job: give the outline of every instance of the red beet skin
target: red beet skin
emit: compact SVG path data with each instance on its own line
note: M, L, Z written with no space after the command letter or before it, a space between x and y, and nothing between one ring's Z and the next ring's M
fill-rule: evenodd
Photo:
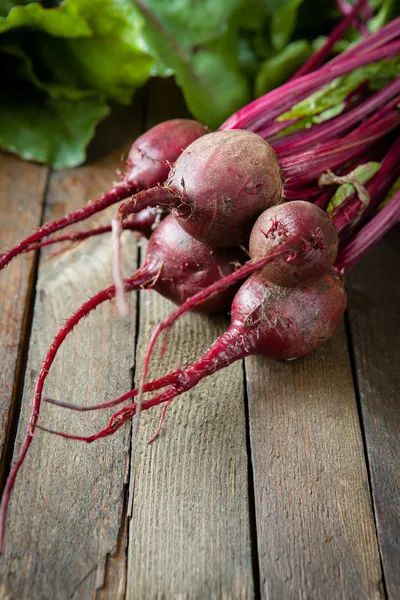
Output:
M329 273L318 280L309 284L293 288L284 288L273 285L266 286L255 273L241 287L234 298L231 311L232 329L243 335L243 344L247 349L247 354L255 354L264 355L277 360L286 360L301 357L313 351L325 343L333 333L346 307L346 295L342 280ZM238 343L242 343L239 338Z
M169 331L175 321L187 311L194 310L198 303L202 303L209 295L219 293L224 290L224 286L230 284L241 272L246 271L246 277L258 271L257 279L269 287L277 280L281 286L303 285L327 273L334 261L337 253L338 235L327 214L319 208L305 201L293 201L271 207L262 213L254 225L250 238L250 247L251 263L215 283L209 288L203 288L199 294L192 296L158 325L151 336L144 362L142 384L146 379L150 357L157 339L163 330Z
M159 275L152 287L165 297L177 304L181 304L190 297L234 271L236 263L245 261L245 254L238 248L222 248L216 249L193 238L184 231L173 216L169 215L158 227L151 237L148 245L146 260L141 270L148 270L154 277L159 270ZM226 309L230 304L238 285L236 285L211 298L196 307L198 311L208 313Z
M174 213L182 227L193 237L203 242L218 246L234 246L247 242L254 222L263 211L280 201L283 193L283 182L279 165L274 152L270 145L257 135L248 131L234 130L214 132L195 140L179 157L170 172L164 186L141 192L130 201L121 206L118 216L121 219L148 206L168 206Z
M262 281L273 283L280 286L290 287L316 280L328 271L334 264L338 249L338 235L336 229L327 213L315 205L304 201L292 201L284 204L272 207L258 218L251 232L249 247L249 252L252 259L257 260L274 248L279 243L289 239L298 240L298 249L287 255L280 256L265 266L259 276Z
M134 142L128 155L126 180L134 189L133 193L153 187L165 181L169 174L170 167L185 148L198 138L210 131L206 126L196 121L187 119L174 119L159 124L147 131Z

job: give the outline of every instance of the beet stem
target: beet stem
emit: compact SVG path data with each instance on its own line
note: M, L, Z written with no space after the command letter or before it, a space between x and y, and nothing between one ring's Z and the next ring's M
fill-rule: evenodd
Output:
M377 243L400 219L400 190L393 197L388 204L383 207L372 220L368 222L344 249L339 254L335 264L336 268L342 275L358 263L371 247Z
M136 388L111 401L93 405L78 405L57 400L50 398L43 398L44 402L63 408L66 408L71 410L83 412L106 409L118 405L138 395L138 389ZM151 382L145 383L144 393L155 391L174 383L181 372L181 368L177 370Z
M365 210L360 201L353 193L351 197L345 199L339 206L335 207L333 222L340 235L346 228L346 236L350 232L354 234L354 231L360 228L360 224L366 220L377 207L398 177L400 170L398 158L400 151L400 137L398 137L392 145L382 160L380 169L367 185L366 188L371 200Z
M356 52L345 60L337 61L332 60L316 71L295 79L270 92L241 109L226 121L220 128L220 130L242 128L257 132L260 127L264 127L268 123L272 123L278 116L311 93L336 78L365 65L396 56L400 49L400 42L392 42L363 53ZM391 39L397 35L400 17L390 23L391 27L390 34L386 36ZM367 38L372 45L378 34L374 34ZM385 27L379 31L385 33Z
M165 186L157 186L146 190L142 191L135 195L128 201L120 205L114 218L111 225L112 231L112 243L113 257L112 268L113 280L116 287L116 304L120 315L124 317L128 316L129 312L129 307L126 301L123 282L123 273L121 257L122 253L121 240L121 236L123 225L123 221L129 216L150 207L167 206L172 206L177 199L177 196L173 194L169 188Z
M145 190L139 192L127 201L120 205L117 211L117 218L124 221L129 215L137 213L147 208L156 207L162 207L169 208L180 201L182 201L181 197L173 192L167 185L162 186L158 186Z
M80 231L74 231L33 244L21 252L25 253L36 250L47 246L66 241L77 242L96 236L111 232L111 224ZM145 233L150 229L152 224L156 221L156 215L149 214L149 218L145 222L137 220L128 221L123 223L123 229L133 231L140 233Z
M368 34L368 30L362 18L361 14L354 18L352 23L358 30L360 34L364 36ZM343 0L337 0L336 3L339 9L344 16L350 13L353 7L351 4L349 4ZM369 20L373 16L373 12L368 3L367 2L364 11L363 10L365 20Z
M57 220L47 223L42 226L32 234L20 242L13 248L0 255L0 270L6 266L11 260L20 254L32 245L40 241L42 238L52 234L72 224L82 221L91 216L103 210L113 204L127 197L136 191L131 184L124 180L116 185L107 193L74 212L64 216Z
M290 79L289 82L311 72L323 62L328 56L335 43L342 37L345 32L351 25L355 17L357 17L366 1L367 0L359 0L332 31L324 45L307 60Z
M322 143L307 151L279 160L285 178L292 179L292 186L308 183L328 169L332 170L344 163L355 158L382 137L394 129L400 122L400 113L394 110L376 122L373 116L341 140L334 140Z
M396 78L395 80L357 106L343 114L337 117L319 125L315 125L308 131L301 131L291 135L287 139L283 137L278 140L276 144L271 143L279 159L292 155L321 141L326 142L332 138L340 138L359 121L363 119L384 105L400 92L400 78Z

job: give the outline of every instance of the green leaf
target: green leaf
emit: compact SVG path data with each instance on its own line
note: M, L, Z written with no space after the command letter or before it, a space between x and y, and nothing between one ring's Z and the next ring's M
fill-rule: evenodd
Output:
M243 30L250 30L256 32L260 32L265 26L267 18L272 17L273 12L279 7L275 6L277 0L245 0L235 12L235 19Z
M19 1L11 0L0 0L0 17L7 17L8 14L10 10L16 6L21 5L25 5L31 3L31 0L17 0Z
M378 31L381 27L400 14L400 0L382 0L384 1L377 3L380 4L378 12L368 21L367 26L368 31L371 33Z
M193 21L198 24L199 31L195 32L193 23L190 33L183 31L178 36L178 19L171 25L171 13L163 22L149 7L157 4L156 0L136 0L145 20L144 34L148 43L164 63L174 70L177 82L182 88L185 99L191 112L196 118L214 128L219 126L230 114L249 101L249 90L247 82L234 63L232 55L228 50L231 40L225 27L219 27L219 31L225 31L225 35L220 38L221 44L215 38L215 32L207 32L205 24L207 20L201 10ZM192 45L191 40L210 39L210 35L213 39L209 46L201 45ZM210 11L210 21L216 25L216 12ZM173 8L177 5L176 1L169 3Z
M109 110L104 101L99 98L87 98L76 101L60 98L49 98L45 101L21 100L11 96L0 98L0 148L15 153L25 159L49 164L57 168L77 166L85 160L85 149L92 137L97 123L107 115Z
M33 62L29 56L16 44L0 45L0 53L5 54L14 59L11 66L12 74L14 78L23 80L31 84L37 89L55 98L61 97L73 100L94 96L97 94L90 90L83 90L60 84L52 83L45 83L39 79L34 70ZM10 60L6 65L10 66Z
M154 61L141 35L142 19L130 0L66 0L63 6L68 3L69 9L80 13L86 20L94 36L89 39L54 39L43 37L37 41L36 50L41 61L55 82L65 84L77 88L94 90L104 95L110 100L125 104L130 102L134 89L143 85L148 78Z
M223 57L211 51L203 50L195 55L192 59L192 67L175 68L177 83L183 87L183 93L189 109L198 120L205 123L211 128L218 128L226 118L250 100L247 83L240 73L230 69Z
M298 9L304 0L287 0L273 14L270 24L270 36L272 45L275 50L279 51L283 50L291 37L296 25Z
M348 177L352 177L358 180L360 184L365 184L378 172L381 166L379 162L370 161L370 162L357 166L354 170L347 174ZM355 188L351 183L346 183L339 186L329 203L326 210L329 213L333 212L337 207L342 205L354 192Z
M38 41L37 49L42 59L41 62L46 68L54 82L85 90L93 90L105 95L108 99L123 104L128 104L131 100L134 89L142 86L148 79L154 59L137 51L124 41L102 39L96 40L67 40L57 39L51 41L47 38Z
M14 6L8 13L7 17L0 17L0 33L16 28L29 26L34 29L38 29L51 35L61 37L83 37L90 36L92 32L85 19L78 14L74 7L69 5L68 0L57 10L50 10L45 8L39 3L31 3L26 5Z
M199 1L187 0L141 0L137 2L133 1L140 9L155 16L169 34L181 47L188 49L194 46L207 44L225 34L229 26L231 18L240 7L246 4L246 0L203 0Z
M255 83L255 93L257 97L262 95L280 85L288 79L312 53L311 45L306 40L298 40L290 44L278 54L270 58L263 62L259 70Z
M40 69L46 72L52 84L99 93L111 100L126 104L130 102L134 89L143 85L149 76L154 60L141 34L143 20L130 0L64 0L58 9L46 9L40 4L36 3L12 8L6 19L0 20L0 27L6 28L28 26L35 31L40 30L34 37L31 50L34 56L34 62L40 65Z

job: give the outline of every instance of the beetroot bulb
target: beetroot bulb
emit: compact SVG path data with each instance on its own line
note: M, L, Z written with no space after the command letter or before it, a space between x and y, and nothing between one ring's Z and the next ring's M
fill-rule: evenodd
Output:
M74 223L80 222L113 204L129 197L137 192L164 182L168 175L170 165L191 142L208 132L207 127L195 121L187 119L174 119L155 126L138 138L132 145L128 155L126 172L121 181L114 184L110 190L85 206L52 222L46 223L29 236L20 242L13 248L0 255L0 269L4 268L11 260L45 237L54 233Z
M144 400L141 405L142 411L164 403L162 420L168 405L173 399L196 386L201 380L236 361L251 355L259 355L278 360L288 360L301 357L317 349L329 339L335 330L346 308L346 295L342 279L330 272L316 281L297 287L289 288L263 283L256 272L246 280L234 297L231 310L231 325L197 361L147 385L144 392L165 386L165 390L151 399ZM140 406L136 401L127 405L112 416L106 428L91 436L77 436L41 428L66 438L84 441L90 443L98 439L111 435L138 412ZM136 396L139 391L134 389L112 403L116 404ZM160 426L155 435L150 441L158 434Z
M176 304L180 304L203 289L234 271L236 263L245 261L245 253L239 248L224 248L216 249L193 238L184 231L173 216L169 214L152 234L148 243L146 259L142 267L138 271L147 274L148 279L155 279L152 288ZM217 312L229 306L234 294L234 290L228 288L222 295L210 298L207 302L197 307L200 312Z
M262 257L276 246L277 241L283 241L295 236L301 240L300 247L288 255L282 255L265 265L259 276L263 281L286 287L291 287L317 279L326 273L334 264L338 250L338 233L328 214L316 205L301 201L292 201L282 205L273 207L261 214L254 225L250 236L249 251L251 258L255 260Z
M117 216L122 219L149 206L162 206L172 208L179 223L192 237L215 246L235 246L247 241L255 220L266 208L280 201L283 191L283 180L275 154L270 145L256 134L242 130L211 132L196 140L182 152L171 169L164 185L146 190L138 194L130 201L121 205Z

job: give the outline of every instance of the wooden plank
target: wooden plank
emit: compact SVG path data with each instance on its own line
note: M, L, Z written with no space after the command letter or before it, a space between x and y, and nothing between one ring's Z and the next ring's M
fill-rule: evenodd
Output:
M393 600L400 598L400 403L399 396L400 386L399 351L400 329L400 289L399 272L400 238L398 230L393 232L360 263L349 280L349 320L361 409L371 480L377 529L386 587L389 598Z
M6 541L6 553L0 564L1 596L10 600L26 598L88 599L104 585L106 558L121 547L121 526L130 456L130 426L112 438L89 446L80 443L63 440L38 431L16 485L10 508ZM111 304L101 306L68 337L48 378L45 388L46 395L78 403L100 400L121 393L130 387L134 362L136 319L135 315L136 299L134 294L131 298L132 316L130 320L120 320ZM48 347L61 324L86 299L111 283L111 252L109 238L103 236L84 242L74 249L54 258L44 253L40 261L32 335L18 439L18 446L25 432L35 378ZM123 148L118 143L114 152L84 167L56 172L51 178L46 220L85 203L96 194L110 186ZM104 426L109 416L102 413L75 413L45 405L40 418L42 423L53 428L89 434ZM135 235L125 232L126 272L135 271L137 258L137 245ZM135 138L142 129L137 117L141 110L141 101L125 111L135 116L133 120L125 119L125 128ZM115 591L124 587L124 572L120 581L111 576L112 599L120 597ZM115 209L111 208L99 221L108 222Z
M229 369L203 382L194 391L179 398L169 407L163 431L153 445L147 446L146 442L156 429L160 415L159 409L143 414L133 457L131 484L132 517L129 534L127 600L151 598L250 598L254 592L251 558L248 505L248 482L242 365L238 363ZM227 319L202 316L191 314L171 332L166 356L160 365L155 355L151 376L159 375L182 363L193 359L206 349L227 325ZM140 375L141 359L153 326L170 311L173 305L159 297L155 292L141 292L137 379ZM159 120L186 115L171 83L155 84L150 94L149 117ZM167 104L161 105L160 98L168 98Z
M159 409L143 414L139 436L135 449L132 472L133 516L130 529L127 599L148 598L250 598L253 592L248 511L247 460L243 395L243 379L241 362L203 382L193 391L179 398L169 407L162 435L149 447L146 442L156 430L160 416ZM169 339L168 354L152 375L159 375L184 362L192 359L207 348L227 324L227 320L191 315L173 330ZM142 292L139 346L141 356L153 326L172 309L172 304L161 299L153 292Z
M250 434L254 480L259 562L262 598L353 599L383 598L380 565L360 429L344 329L342 325L327 345L308 357L294 362L280 363L260 358L246 360L249 406Z
M14 406L19 402L20 371L23 367L23 352L30 325L28 317L32 301L32 289L35 260L34 254L20 256L6 269L0 273L0 351L1 358L0 383L0 481L3 481L4 471L9 462L7 438L8 434L13 435ZM0 216L0 253L6 249L10 248L40 224L44 194L48 173L47 167L25 162L10 154L0 153Z

